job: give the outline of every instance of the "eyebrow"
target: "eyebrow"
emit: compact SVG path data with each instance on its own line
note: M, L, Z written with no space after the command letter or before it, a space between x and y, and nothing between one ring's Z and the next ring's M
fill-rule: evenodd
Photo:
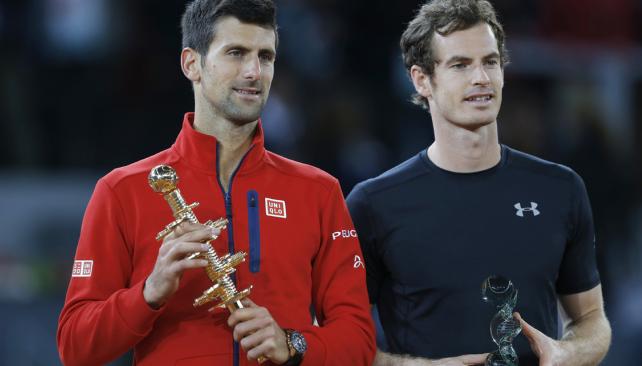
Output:
M448 59L445 63L446 64L450 64L460 62L469 62L473 59L472 58L465 56L455 55ZM495 52L493 52L481 58L484 60L486 60L494 58L500 58L500 57L499 53Z
M234 49L237 49L246 52L250 51L251 50L247 47L240 44L233 43L226 45L223 49L226 51ZM270 48L262 48L258 50L258 53L268 53L274 55L276 55L276 51Z

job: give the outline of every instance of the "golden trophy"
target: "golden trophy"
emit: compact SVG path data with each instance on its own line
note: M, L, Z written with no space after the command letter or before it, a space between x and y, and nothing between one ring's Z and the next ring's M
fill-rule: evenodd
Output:
M208 264L205 268L208 277L214 284L203 292L201 296L195 299L193 305L196 307L212 301L218 299L219 303L210 309L211 312L216 306L225 307L231 312L244 307L240 300L250 295L251 287L239 292L230 276L234 272L237 265L245 260L247 254L241 251L233 255L227 254L220 258L210 244L216 237L205 242L210 248L206 251L189 254L188 259L206 259ZM191 209L198 207L198 201L188 205L183 198L180 191L177 187L178 179L176 172L172 167L165 165L159 165L152 169L148 177L149 184L155 192L162 194L172 210L175 220L166 226L156 237L159 242L185 220L193 223L200 223ZM226 229L227 221L224 217L214 221L207 221L204 225L221 230Z
M234 272L237 265L245 260L247 254L241 251L233 255L227 254L222 257L218 256L210 243L218 237L214 237L205 242L209 247L208 251L192 253L186 258L191 259L206 259L208 264L205 268L208 278L215 284L204 291L202 295L194 300L193 306L196 307L212 301L218 299L219 303L208 310L212 311L216 307L225 307L231 312L245 307L240 300L250 295L251 287L239 292L230 276ZM192 223L200 223L191 209L198 207L198 201L191 204L186 203L177 187L178 177L175 170L167 165L159 165L152 169L148 177L149 184L154 191L162 195L169 205L173 213L175 220L169 224L156 236L156 240L160 241L184 221L188 221ZM221 230L226 229L227 219L220 218L215 221L208 220L204 225ZM266 362L267 358L260 355L256 360L260 363Z

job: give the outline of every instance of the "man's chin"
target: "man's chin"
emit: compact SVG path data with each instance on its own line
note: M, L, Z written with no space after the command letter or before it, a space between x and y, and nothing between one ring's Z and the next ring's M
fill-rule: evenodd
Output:
M232 121L235 124L240 126L257 121L260 117L261 113L263 109L263 103L259 106L261 107L257 106L242 108L244 107L239 108L239 107L228 109L227 113L225 113L228 120Z
M251 123L256 122L260 117L260 113L253 113L249 114L236 114L228 116L228 119L236 125L241 126Z
M458 123L455 124L458 125L458 126L471 131L475 130L491 125L496 122L496 118L479 118L477 119L472 119Z

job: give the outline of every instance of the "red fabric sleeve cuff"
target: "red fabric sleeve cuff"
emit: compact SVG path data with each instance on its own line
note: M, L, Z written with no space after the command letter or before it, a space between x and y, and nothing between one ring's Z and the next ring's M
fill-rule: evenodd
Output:
M122 292L118 295L119 299L116 303L118 304L118 312L125 324L129 327L131 331L138 335L146 335L151 331L156 320L163 312L165 308L164 306L156 310L150 307L145 300L143 294L144 279L130 288Z
M326 349L325 345L322 341L314 332L307 330L301 332L306 340L307 346L307 350L305 354L303 359L302 366L313 366L324 365L326 361Z

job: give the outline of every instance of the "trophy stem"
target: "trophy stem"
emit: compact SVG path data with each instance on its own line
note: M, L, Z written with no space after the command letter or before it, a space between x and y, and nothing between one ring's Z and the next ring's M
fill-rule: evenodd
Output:
M207 259L211 266L206 267L206 271L211 279L218 277L220 282L223 286L225 293L230 297L234 296L237 292L237 290L229 275L225 275L219 278L220 274L226 273L227 270L218 255L210 245L210 249L208 249L206 253Z
M236 310L241 309L245 307L241 302L242 301L238 300L231 303L225 305L230 312L232 312Z
M163 196L169 205L174 215L179 215L187 220L192 223L198 223L198 220L194 214L192 210L185 210L185 207L188 206L182 196L179 189L177 188L169 192L163 195Z

